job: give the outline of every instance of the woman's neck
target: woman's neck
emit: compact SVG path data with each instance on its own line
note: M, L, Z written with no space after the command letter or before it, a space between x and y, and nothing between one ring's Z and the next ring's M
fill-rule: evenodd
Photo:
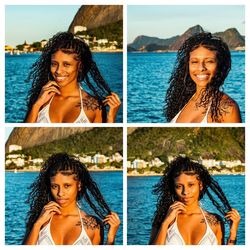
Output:
M60 208L61 214L61 215L65 216L74 214L78 211L78 207L76 203L74 203L66 207L62 207Z
M61 96L65 97L77 95L79 94L79 83L77 82L73 82L75 83L68 84L65 86L60 87Z
M200 208L199 203L193 203L189 205L186 205L186 211L182 214L190 215L195 213L200 212Z
M206 87L202 87L196 86L195 96L200 97L202 93L206 90Z

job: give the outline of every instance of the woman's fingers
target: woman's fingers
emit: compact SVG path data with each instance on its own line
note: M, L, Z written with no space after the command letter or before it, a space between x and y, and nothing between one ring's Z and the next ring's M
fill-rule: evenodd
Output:
M51 201L48 203L43 207L55 206L59 208L61 208L61 206L57 203L55 201Z
M112 212L110 213L112 214L107 215L103 221L105 223L107 223L111 226L118 226L120 225L120 221L119 217L116 213Z
M51 213L53 211L59 214L61 214L60 208L61 208L59 204L55 202L52 201L50 202L46 205L45 205L43 209L45 213L46 212Z
M54 92L60 95L61 93L57 87L53 86L49 86L49 87L44 88L41 93L44 94L42 93L47 93Z
M176 202L170 206L170 209L173 210L177 210L186 211L186 207L183 203L179 202Z
M44 206L42 210L38 219L38 220L40 224L41 225L45 225L43 224L47 222L47 221L51 219L51 217L55 214L61 214L59 203L58 205L56 202L52 201L50 202Z
M105 100L103 101L104 105L108 105L112 108L116 108L120 106L121 104L121 102L118 95L116 93L112 92L111 95L107 96Z
M231 208L233 209L227 213L224 217L227 219L232 221L233 222L239 222L241 218L239 212L235 209Z
M42 89L52 86L54 86L58 88L59 88L59 85L54 81L49 81L48 83L44 85Z

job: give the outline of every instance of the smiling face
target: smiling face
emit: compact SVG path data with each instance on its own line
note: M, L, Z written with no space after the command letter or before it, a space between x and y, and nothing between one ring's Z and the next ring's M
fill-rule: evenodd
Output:
M75 175L74 174L70 175L64 175L60 173L57 173L56 175L50 178L50 182L51 186L50 187L51 193L54 199L60 206L65 207L69 206L70 205L74 205L77 201L77 195L80 190L80 182L75 179Z
M195 83L197 88L205 88L210 81L215 76L217 68L217 61L216 52L208 49L204 47L201 46L190 52L189 65L189 73L191 78Z
M174 185L175 192L177 196L179 201L180 201L186 205L192 204L194 203L198 203L200 194L200 192L202 189L202 183L197 179L197 175L188 175L184 173L183 173L174 179Z
M78 70L79 66L79 62L76 58L76 54L75 53L69 54L65 53L60 50L59 50L52 55L51 60L51 65L50 67L51 73L54 79L59 85L61 87L63 87L73 82L73 83L77 83Z

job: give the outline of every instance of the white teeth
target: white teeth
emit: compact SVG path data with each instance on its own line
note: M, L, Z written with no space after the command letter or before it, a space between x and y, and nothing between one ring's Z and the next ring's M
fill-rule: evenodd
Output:
M67 77L57 77L57 80L62 81Z
M199 80L203 80L208 79L209 76L207 75L196 75L196 76Z

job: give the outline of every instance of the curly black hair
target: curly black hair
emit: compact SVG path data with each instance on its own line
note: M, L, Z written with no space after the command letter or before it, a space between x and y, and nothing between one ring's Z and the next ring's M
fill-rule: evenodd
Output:
M199 196L199 200L202 199L205 194L208 196L212 203L218 210L222 215L224 215L231 210L230 204L218 183L211 176L206 168L202 165L198 163L191 160L187 157L178 156L176 159L171 162L165 170L163 175L160 180L153 188L153 194L158 196L157 202L156 209L153 220L153 227L160 228L161 225L166 216L167 212L169 208L175 201L177 199L175 191L174 179L183 173L190 175L196 175L198 180L200 180L203 186Z
M27 200L30 205L30 209L27 215L26 226L26 232L24 238L23 245L31 231L34 224L37 220L43 208L49 201L53 200L50 187L50 178L54 176L58 173L65 175L75 175L75 179L80 182L81 186L81 191L80 189L77 195L77 199L79 202L83 198L100 218L103 219L106 215L111 213L110 209L103 197L95 181L93 180L84 164L79 161L75 158L65 153L59 153L50 156L42 168L39 175L34 182L30 187L31 191Z
M103 113L103 117L104 123L106 120L106 109L102 103L106 96L111 94L111 90L108 85L105 81L92 57L92 54L90 50L88 45L80 38L76 36L69 32L59 32L50 39L44 48L41 55L36 62L32 65L31 70L27 79L28 82L32 81L32 86L28 94L28 100L27 104L28 108L25 119L26 119L33 105L36 101L43 87L49 80L53 80L50 69L51 63L51 58L53 54L60 50L61 51L68 54L76 54L76 59L81 62L80 66L78 70L78 82L82 84L86 84L91 92L90 94L98 101L99 105L102 109Z
M164 113L167 121L170 122L176 115L187 103L196 91L196 87L195 83L191 78L189 74L189 63L190 53L200 46L212 51L216 51L217 65L216 75L211 80L202 93L200 102L198 103L198 107L203 107L207 109L209 104L211 103L210 109L212 121L216 122L220 122L220 118L225 111L219 108L223 95L219 88L224 84L224 82L231 68L231 56L230 51L226 43L220 38L206 32L197 33L188 38L179 49L177 53L177 59L169 81L169 87L167 90L165 98Z

